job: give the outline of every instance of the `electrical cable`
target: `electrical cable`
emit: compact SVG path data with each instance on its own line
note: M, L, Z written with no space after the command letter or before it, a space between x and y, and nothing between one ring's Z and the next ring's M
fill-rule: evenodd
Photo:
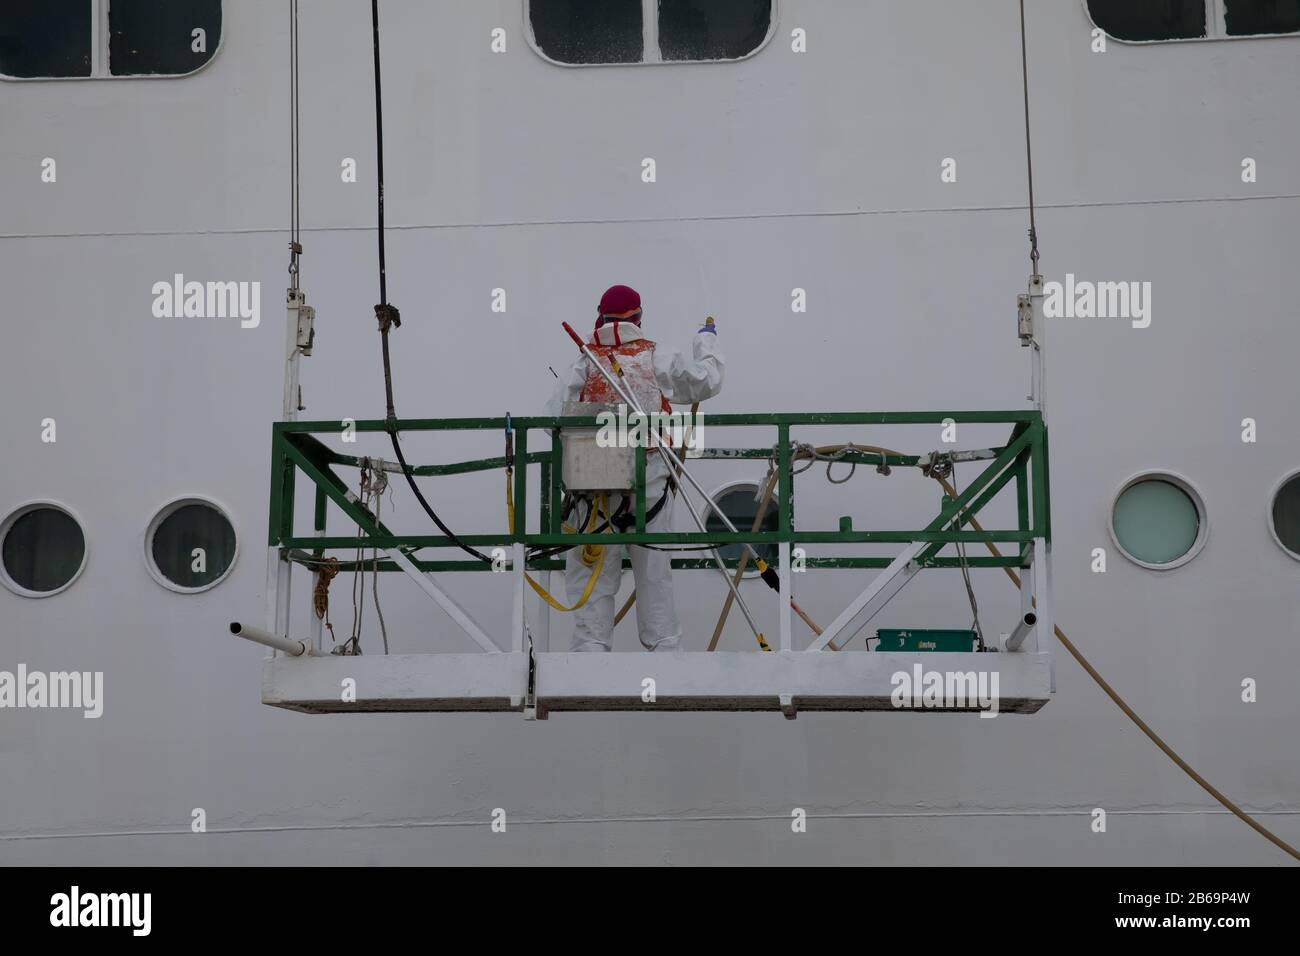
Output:
M402 472L419 504L445 536L461 550L482 562L492 565L492 558L462 541L442 520L427 501L414 479L411 468L406 460L399 440L393 392L389 342L390 326L400 326L400 313L387 299L384 212L384 177L381 70L378 0L371 0L375 96L377 181L377 225L380 302L375 309L381 335L382 357L386 399L386 429Z

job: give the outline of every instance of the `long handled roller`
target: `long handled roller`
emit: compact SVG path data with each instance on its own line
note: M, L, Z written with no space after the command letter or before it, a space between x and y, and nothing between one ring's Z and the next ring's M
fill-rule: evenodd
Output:
M583 340L568 323L564 321L563 327L592 367L599 372L631 410L644 417L644 411L629 389L624 387L622 368L614 357L610 358L615 374L611 374L595 357ZM684 476L733 533L738 533L736 527L679 460L672 456L660 442L655 445L670 474L676 473ZM717 549L710 549L715 563L760 645L765 651L770 649L726 568ZM779 577L747 543L744 547L749 551L768 584L779 591ZM682 495L683 499L696 525L702 533L708 533L705 524L688 495Z

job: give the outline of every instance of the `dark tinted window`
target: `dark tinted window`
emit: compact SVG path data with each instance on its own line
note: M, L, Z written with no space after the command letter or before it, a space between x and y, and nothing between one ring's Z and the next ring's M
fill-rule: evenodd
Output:
M0 74L12 77L90 77L92 64L92 0L0 0Z
M1197 38L1206 36L1206 0L1089 0L1088 5L1094 23L1115 39L1135 41Z
M530 0L529 11L535 42L546 56L561 63L582 64L640 62L643 58L643 26L640 0Z
M1295 32L1300 31L1300 0L1225 0L1225 17L1227 33L1231 35L1245 35Z
M133 75L152 74L181 75L195 71L211 58L219 42L222 19L220 0L109 0L109 67L113 75ZM203 31L201 36L195 37L195 30Z
M741 533L751 531L760 501L755 496L761 487L757 483L736 486L722 492L714 500ZM771 532L779 530L779 512L774 500L766 512L760 531ZM770 565L777 560L778 548L777 544L767 543L755 545L755 550ZM730 543L719 548L719 552L726 561L739 559L743 551L743 545ZM705 528L711 532L728 532L729 530L715 512L710 509ZM751 560L748 569L754 571L758 570Z
M772 8L771 0L659 0L659 45L664 60L711 60L740 58L752 52L762 43L770 28Z
M46 506L35 508L18 517L10 526L0 547L5 572L13 583L29 591L42 592L56 591L71 582L81 567L85 554L85 543L82 531L75 519L60 509Z
M205 587L219 580L233 563L236 542L234 530L224 515L214 507L203 504L185 504L173 511L157 525L150 547L152 557L157 568L168 581L185 588Z
M1272 514L1274 529L1282 545L1293 554L1300 557L1300 475L1290 479L1279 489L1272 506Z

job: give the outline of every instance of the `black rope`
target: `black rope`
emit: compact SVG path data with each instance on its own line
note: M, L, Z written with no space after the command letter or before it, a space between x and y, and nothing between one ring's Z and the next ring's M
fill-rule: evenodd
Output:
M387 300L384 213L384 182L381 72L378 0L372 0L372 26L374 69L376 134L378 255L380 303L374 307L381 337L386 400L386 429L402 471L412 492L423 509L445 536L464 552L485 563L492 563L492 558L463 542L441 519L426 500L415 481L410 467L405 458L399 441L393 391L389 344L390 327L400 327L400 312Z
M375 96L377 176L377 206L379 281L381 305L387 307L384 203L382 101L380 41L379 30L378 0L372 0L372 28ZM392 406L391 400L389 404L390 410Z

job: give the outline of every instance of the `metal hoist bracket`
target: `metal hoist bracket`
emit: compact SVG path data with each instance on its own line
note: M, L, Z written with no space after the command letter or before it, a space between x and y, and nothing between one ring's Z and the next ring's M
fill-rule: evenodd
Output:
M1022 347L1028 347L1032 343L1034 335L1032 300L1029 294L1025 293L1018 296L1017 307L1018 335Z
M1029 291L1017 297L1017 319L1018 335L1022 348L1041 343L1041 323L1037 320L1041 310L1041 302L1045 291L1043 277L1036 273L1030 277ZM1038 309L1034 300L1038 300Z
M283 412L285 420L296 420L297 412L303 409L299 379L299 357L310 356L314 342L314 325L315 309L306 304L306 294L300 288L290 287L286 293L287 316L285 354L285 384Z
M297 335L296 344L302 355L310 357L314 339L314 326L315 308L304 304L299 305L297 312Z

